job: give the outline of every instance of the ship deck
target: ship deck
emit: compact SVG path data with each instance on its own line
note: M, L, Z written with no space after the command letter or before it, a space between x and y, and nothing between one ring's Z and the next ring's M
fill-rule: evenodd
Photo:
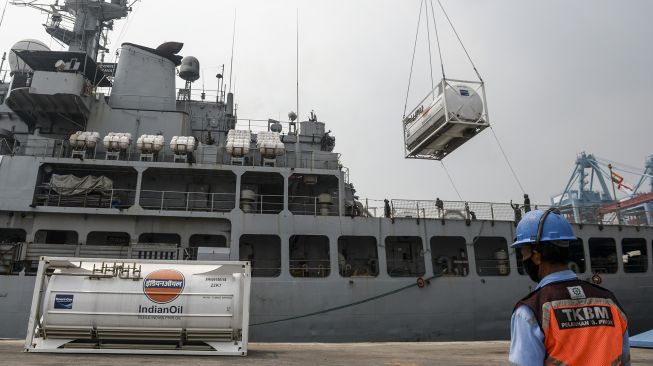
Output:
M458 366L495 365L506 365L509 342L502 341L484 342L401 343L359 343L333 344L297 343L293 344L271 343L250 343L248 357L174 356L137 356L115 355L28 354L23 352L23 342L19 340L0 340L0 358L4 366L25 365L50 365L87 364L96 366L113 365L129 366L179 364L194 365L254 365L259 366L282 365L359 365L415 366L441 364ZM641 349L631 349L632 366L653 364L653 350Z

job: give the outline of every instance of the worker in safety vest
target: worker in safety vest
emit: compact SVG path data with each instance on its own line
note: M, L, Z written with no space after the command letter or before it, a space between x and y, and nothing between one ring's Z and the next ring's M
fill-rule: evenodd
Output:
M536 289L518 303L512 316L511 327L511 346L509 358L511 365L530 366L539 365L554 366L603 366L630 365L628 326L626 315L614 295L608 290L578 279L575 273L568 269L569 255L569 243L576 239L571 226L556 210L544 211L538 210L527 213L517 226L517 240L511 247L521 251L523 258L523 268L532 280L538 283Z

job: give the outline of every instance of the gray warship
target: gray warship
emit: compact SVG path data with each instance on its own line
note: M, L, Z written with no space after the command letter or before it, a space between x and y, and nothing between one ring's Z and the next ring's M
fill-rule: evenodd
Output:
M104 62L106 33L131 10L127 1L64 0L44 9L50 14L44 28L49 35L69 46L68 51L51 51L42 43L30 40L18 42L4 62L0 90L0 338L25 336L38 261L41 256L96 258L111 262L126 258L168 260L243 260L252 262L251 340L270 342L434 341L508 339L512 306L534 286L521 269L519 254L509 247L515 236L515 216L536 206L524 205L514 209L510 204L420 200L367 200L359 197L335 148L335 138L313 112L306 121L291 112L287 121L239 119L235 96L223 85L211 98L192 89L201 72L198 59L180 56L183 44L172 42L157 46L122 43L116 62ZM610 204L590 206L579 196L589 188L582 186L580 191L568 191L555 202L573 223L579 240L571 245L572 267L583 278L614 290L628 312L632 334L653 328L653 299L651 249L653 236L651 196L632 205L621 204L612 197L598 197ZM576 169L586 180L585 164Z

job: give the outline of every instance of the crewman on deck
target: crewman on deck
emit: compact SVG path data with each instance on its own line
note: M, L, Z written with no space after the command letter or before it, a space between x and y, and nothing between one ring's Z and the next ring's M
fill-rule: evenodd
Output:
M528 366L541 365L554 366L630 366L628 321L624 311L613 294L608 290L579 279L574 272L568 269L570 241L576 240L571 225L554 208L547 211L538 210L527 213L518 225L516 242L511 246L523 254L523 268L530 278L539 284L533 292L517 303L511 320L511 345L509 359L511 365Z
M510 205L514 212L514 216L515 220L514 223L516 227L518 224L522 219L522 214L520 206L518 203L513 204L513 202L511 199L510 204Z
M524 203L523 208L524 206L524 212L527 213L531 211L531 202L528 194L524 194Z

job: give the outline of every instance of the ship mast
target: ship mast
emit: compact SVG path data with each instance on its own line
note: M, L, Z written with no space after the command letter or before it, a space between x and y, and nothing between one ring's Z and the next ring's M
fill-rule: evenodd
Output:
M30 7L48 13L48 20L44 26L47 33L60 42L68 46L68 51L85 53L95 61L99 52L107 50L107 32L113 29L114 20L125 18L131 10L131 6L127 4L127 0L96 1L88 0L64 0L62 6L58 0L53 4L42 4L30 1L13 1L12 5Z

